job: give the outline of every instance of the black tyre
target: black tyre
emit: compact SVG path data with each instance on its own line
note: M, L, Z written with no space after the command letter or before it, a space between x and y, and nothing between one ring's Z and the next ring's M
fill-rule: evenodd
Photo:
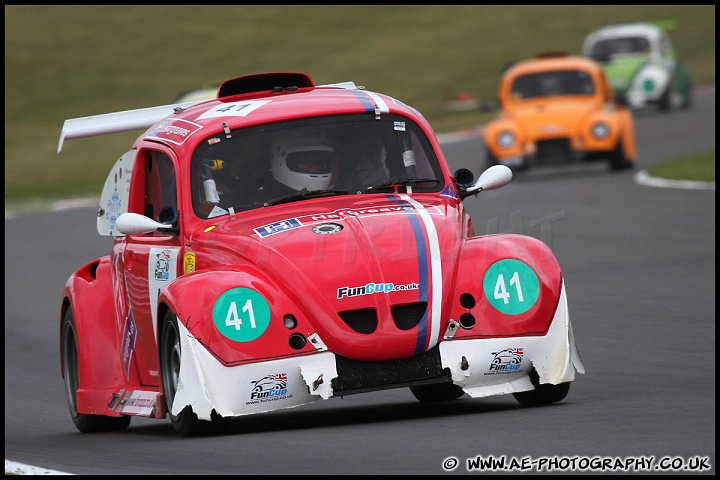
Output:
M670 111L672 108L672 87L670 84L663 93L658 102L657 106L659 111Z
M610 169L614 171L630 168L633 166L633 162L629 161L624 152L624 148L623 139L619 138L617 143L614 149L610 153L609 157L610 163Z
M692 93L687 93L683 98L680 108L683 109L688 109L692 107L692 102L693 104L692 97Z
M181 346L177 320L174 314L168 310L165 315L163 321L160 340L160 364L164 396L169 417L176 432L184 437L225 433L230 425L230 418L223 418L213 410L211 416L211 421L200 420L189 404L177 415L172 415L172 408L177 388L181 363Z
M682 109L688 109L692 106L693 102L693 89L691 80L688 78L687 82L687 86L684 90L683 94L683 98L680 107Z
M125 415L117 417L79 413L77 406L77 391L80 385L79 370L79 352L72 308L68 307L65 313L63 321L61 345L62 369L68 406L75 427L82 433L88 433L126 430L130 424L132 417Z
M465 392L460 387L452 383L444 383L440 384L434 384L415 386L409 388L417 400L424 403L434 402L449 401L454 400L462 396Z
M532 370L529 375L531 382L535 388L529 391L513 393L513 395L520 405L524 407L531 407L542 406L561 401L567 396L570 386L570 382L562 383L556 385L550 384L540 384L538 375L536 371Z
M486 146L485 145L486 166L486 168L493 166L498 164L498 160L496 156L493 155L490 149Z

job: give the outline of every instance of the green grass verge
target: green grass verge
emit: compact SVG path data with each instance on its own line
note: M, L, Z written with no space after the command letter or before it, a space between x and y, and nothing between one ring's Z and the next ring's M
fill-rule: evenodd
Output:
M493 100L502 67L509 61L523 59L545 50L563 50L579 55L583 39L594 29L613 22L674 20L678 27L670 33L679 58L687 64L696 85L715 84L715 5L378 5L185 5L5 5L5 202L43 196L64 197L97 195L114 160L127 151L139 132L69 141L59 156L56 151L62 125L65 119L172 103L180 93L246 74L267 71L300 71L308 73L318 84L352 80L374 91L384 92L420 110L439 133L475 127L488 121L489 113L478 110L459 112L448 109L448 100L466 92L482 102Z
M679 157L658 165L654 166L648 170L648 174L653 177L678 180L686 180L706 182L715 182L715 150L698 154Z

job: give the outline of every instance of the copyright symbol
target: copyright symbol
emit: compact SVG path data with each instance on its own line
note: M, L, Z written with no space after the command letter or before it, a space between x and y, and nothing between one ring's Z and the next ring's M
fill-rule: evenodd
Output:
M458 459L454 457L449 457L443 461L443 469L447 471L454 470L458 465Z

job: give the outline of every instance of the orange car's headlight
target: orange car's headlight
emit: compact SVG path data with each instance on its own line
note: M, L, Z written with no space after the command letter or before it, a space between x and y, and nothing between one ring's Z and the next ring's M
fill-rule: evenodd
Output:
M500 132L497 137L497 142L500 147L506 149L513 147L515 145L516 139L515 134L511 131L506 130Z
M593 123L591 127L591 134L594 138L602 140L608 137L610 133L610 126L606 122L602 121L598 121Z

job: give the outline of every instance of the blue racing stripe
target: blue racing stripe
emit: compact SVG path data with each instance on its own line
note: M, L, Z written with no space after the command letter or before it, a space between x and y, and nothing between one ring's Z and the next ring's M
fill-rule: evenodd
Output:
M354 90L349 90L352 94L356 96L363 106L368 113L374 113L375 110L374 105L370 98L367 95L360 91Z
M414 213L406 213L414 234L418 260L419 286L419 301L428 303L429 281L429 265L428 252L426 247L424 231L420 223L419 217ZM418 326L418 335L415 350L415 355L422 354L427 343L428 327L428 314L429 308L427 308ZM412 206L408 203L394 196L387 196L389 200L396 203L401 207Z

